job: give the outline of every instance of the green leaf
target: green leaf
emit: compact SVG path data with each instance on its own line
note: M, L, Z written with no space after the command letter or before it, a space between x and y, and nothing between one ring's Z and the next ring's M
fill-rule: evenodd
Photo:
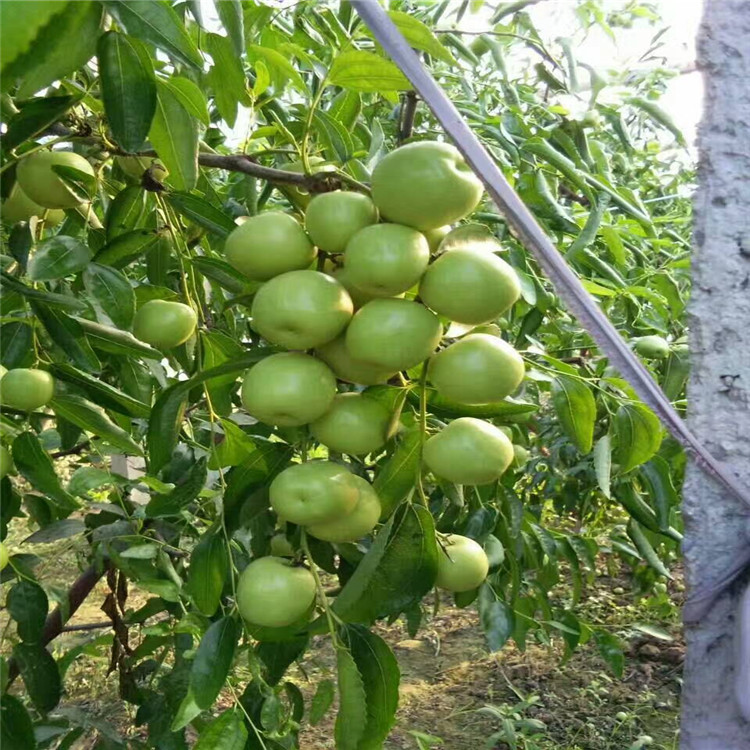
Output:
M19 643L13 649L13 655L31 701L40 712L47 713L56 707L61 697L62 687L58 667L52 655L40 644Z
M77 101L76 97L70 96L55 96L33 99L23 104L19 112L10 119L7 132L3 138L3 143L6 149L10 150L45 130L52 124L58 121Z
M205 456L193 464L181 483L176 486L168 495L155 495L146 506L145 511L147 517L155 518L179 514L181 510L195 500L205 485L207 473L207 462Z
M201 274L234 293L246 293L253 288L254 283L258 289L260 284L256 282L251 282L227 263L218 259L201 256L190 259L191 263Z
M552 401L563 431L572 441L582 454L586 454L592 450L593 434L596 417L596 404L591 388L577 378L561 375L552 382Z
M320 722L333 703L335 695L335 686L332 680L324 679L318 685L311 702L309 714L309 723L314 726Z
M88 172L67 165L59 164L53 164L50 169L57 174L71 191L81 201L90 201L96 196L97 186L97 178Z
M478 604L481 623L490 651L494 652L501 649L513 633L515 626L514 610L505 601L499 600L489 584L483 584L480 588Z
M85 332L88 339L94 347L103 351L127 357L141 357L158 361L164 358L162 353L137 339L130 333L106 326L81 318L73 318Z
M640 473L648 487L650 496L656 509L656 517L660 531L666 531L669 527L671 510L679 505L679 496L673 484L669 463L659 456L655 456L651 460L640 467Z
M141 222L145 216L148 192L138 185L130 185L121 190L110 204L106 213L105 222L107 241L111 242L118 237L142 226Z
M423 506L403 504L377 535L373 544L335 600L333 608L337 615L346 622L357 622L368 623L385 616L395 615L408 609L419 601L433 587L437 571L438 552L432 516Z
M395 715L398 704L400 674L397 660L384 640L363 626L347 626L345 634L351 654L360 675L366 698L366 720L363 735L357 746L357 750L380 750L384 742L395 722Z
M235 339L218 331L211 331L206 334L201 334L203 361L203 369L210 369L243 355L244 349ZM216 378L208 382L207 386L214 409L219 416L229 416L233 409L232 396L236 390L237 374L233 373L221 378ZM222 454L216 458L221 459L234 435L238 438L235 442L243 455L247 455L254 450L254 443L248 443L247 436L236 424L229 422L224 429L226 440L218 446L217 453ZM242 459L235 461L222 462L222 465L237 465Z
M212 232L224 237L238 227L229 216L200 197L192 194L173 191L168 195L167 200L178 212Z
M187 589L199 610L208 617L212 617L218 608L225 583L229 574L229 560L224 538L221 534L207 532L195 547L191 555L188 577Z
M79 396L71 394L59 395L55 396L50 405L56 414L84 430L97 436L103 441L126 454L143 456L143 452L128 433L112 421L101 407Z
M147 438L150 467L152 473L158 472L169 460L176 445L181 427L188 395L192 388L214 378L243 371L272 352L268 351L256 352L240 357L235 361L202 372L185 381L174 384L162 392L152 409Z
M250 44L247 49L249 57L253 60L262 59L271 71L276 71L282 83L287 81L291 83L293 87L302 93L306 93L307 89L301 76L297 69L293 66L289 59L276 50L258 45Z
M94 305L100 309L115 326L122 328L130 328L135 312L135 293L129 281L121 272L110 267L91 262L87 267L82 276L85 289L89 294Z
M152 229L137 229L117 235L96 253L93 259L98 264L121 268L127 265L143 255L157 245L161 236L158 232Z
M109 125L116 142L127 152L134 152L140 149L147 137L156 108L156 87L153 63L144 45L136 39L115 31L110 31L100 37L97 47L98 64L101 83L101 95Z
M337 750L358 750L360 740L364 737L365 725L367 718L367 700L362 677L351 654L347 649L339 648L337 652L337 664L339 707L335 727L335 741Z
M46 281L55 280L81 271L88 265L91 256L87 247L79 239L58 235L43 242L31 258L28 265L28 276L34 281Z
M100 372L101 364L85 337L84 331L78 320L52 308L32 300L31 307L51 338L72 362L82 369L91 372Z
M314 113L314 123L320 139L326 150L326 154L330 160L345 163L350 159L354 151L354 145L350 134L342 124L325 112L319 110Z
M231 39L235 54L239 58L243 57L245 44L243 14L242 6L240 0L214 0L214 4L221 23Z
M32 486L53 501L63 517L69 514L78 508L78 503L72 496L63 489L55 472L53 464L49 456L42 448L38 439L31 432L23 432L13 441L12 450L13 460L17 470Z
M622 677L624 668L624 657L622 643L619 638L605 630L599 629L595 629L593 633L594 639L600 654L618 678Z
M21 640L25 642L40 642L48 610L48 598L41 586L31 580L21 580L12 587L8 593L7 600L7 608L10 615L16 623L17 633Z
M0 326L0 345L1 349L0 362L8 369L25 366L31 364L33 357L33 328L25 322L12 322Z
M198 741L194 746L194 750L243 750L247 744L248 732L241 714L237 709L228 709L211 722L201 731ZM216 5L225 5L230 3L223 0Z
M615 424L617 439L617 447L616 456L622 472L626 472L647 461L654 455L661 445L662 435L662 430L660 422L650 409L641 404L624 404L619 407L615 417Z
M511 399L506 399L502 401L483 405L468 405L459 403L441 396L435 390L427 389L427 410L436 416L454 418L465 416L483 419L511 419L534 413L539 409L537 404L518 401ZM408 400L416 406L419 406L419 393L415 390L410 390L407 396Z
M206 97L202 90L191 80L182 76L174 76L160 82L170 90L186 111L194 116L203 124L207 126L210 124L210 117Z
M56 307L76 311L80 311L86 309L86 304L75 298L70 296L38 290L29 287L3 271L0 271L0 287L6 291L14 291L26 298L32 300L37 300L43 302L50 307Z
M246 88L247 80L240 60L234 51L233 46L228 38L215 34L207 34L205 42L206 50L211 56L214 63L209 72L206 79L214 94L214 100L221 116L230 127L234 127L236 120L239 103L250 104Z
M224 685L231 667L241 629L232 617L225 617L211 625L202 638L194 659L190 675L190 690L196 705L205 710L211 708Z
M436 59L455 65L457 61L423 22L411 15L398 11L389 11L388 15L412 48L426 52Z
M0 745L7 750L35 750L37 745L34 735L33 726L30 717L22 703L16 697L4 692L0 698Z
M79 497L86 497L89 491L108 485L114 484L115 478L107 470L92 466L79 466L73 473L68 483L67 490L73 495Z
M169 180L179 190L192 190L196 185L198 173L198 132L196 120L185 108L169 86L157 80L157 108L149 135L149 139L170 173Z
M594 447L594 463L598 486L607 498L611 497L611 443L609 435L605 434L599 439Z
M86 527L82 520L66 518L52 523L26 537L22 542L30 544L44 543L45 544L78 535L86 531Z
M0 4L0 70L8 85L12 85L13 81L7 81L8 65L29 51L35 39L44 27L52 21L55 16L63 12L70 3L57 0L41 0L31 5L25 0L6 0Z
M103 0L107 9L130 34L157 47L180 61L200 71L202 66L202 58L179 17L169 4L163 0L151 0L145 3L138 0Z
M421 432L416 428L402 436L391 454L382 466L380 466L373 482L373 486L380 500L382 509L381 518L386 519L414 487L420 470L421 462Z
M348 49L338 54L335 58L329 72L328 84L340 86L353 90L367 92L384 92L404 90L408 90L412 87L410 83L395 64L372 52Z
M658 555L643 529L632 517L628 522L627 531L628 535L641 555L649 566L655 570L658 574L672 580L672 576Z

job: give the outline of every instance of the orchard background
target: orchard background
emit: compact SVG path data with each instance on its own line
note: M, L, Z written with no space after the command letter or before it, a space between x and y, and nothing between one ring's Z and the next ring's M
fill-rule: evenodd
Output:
M376 166L400 145L443 140L442 132L346 3L216 2L221 28L203 23L200 2L4 2L0 3L1 32L3 251L0 361L9 371L33 368L40 383L0 386L2 409L2 561L2 747L396 748L607 748L676 747L675 718L681 651L678 633L680 508L684 455L565 309L493 205L484 198L444 239L431 237L432 261L451 251L497 254L518 278L518 300L483 326L481 335L516 348L526 369L523 382L507 397L473 405L437 392L421 356L363 384L338 379L337 390L372 405L382 442L363 455L331 444L330 430L255 419L269 403L251 404L240 386L256 366L283 351L273 324L261 338L252 312L255 296L272 285L232 259L241 218L284 212L304 224L311 199L340 190L367 197ZM528 3L391 3L388 10L566 258L681 411L688 372L686 321L692 168L682 133L657 103L673 73L660 55L664 29L649 3L574 2L575 34L563 39L538 32ZM328 461L372 487L382 512L357 539L328 542L280 518L269 503L270 482L295 464ZM425 443L466 417L481 419L516 447L507 471L477 486L447 481L441 462L422 461ZM279 554L311 578L316 601L298 622L276 629L251 621L236 592L249 563ZM471 538L485 550L490 575L456 594L433 588L449 533ZM614 38L633 25L652 31L639 63L627 69L595 68L577 57L577 46L592 32ZM303 264L345 284L342 256L322 248ZM477 331L441 317L441 351ZM30 167L51 150L80 155L38 175ZM415 307L424 268L399 291ZM472 13L486 20L483 34L459 31ZM49 207L20 202L24 184ZM178 311L177 332L164 319L164 310ZM388 329L374 325L360 343ZM384 268L365 264L361 279ZM399 170L408 193L410 169Z

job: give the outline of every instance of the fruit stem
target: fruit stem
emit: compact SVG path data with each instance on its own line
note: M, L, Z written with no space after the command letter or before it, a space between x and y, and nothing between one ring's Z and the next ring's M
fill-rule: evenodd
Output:
M320 604L324 609L329 631L334 646L336 649L343 647L337 634L334 619L339 619L333 612L330 607L321 581L315 564L309 549L305 528L301 528L301 534L300 545L308 561L315 582L318 599Z

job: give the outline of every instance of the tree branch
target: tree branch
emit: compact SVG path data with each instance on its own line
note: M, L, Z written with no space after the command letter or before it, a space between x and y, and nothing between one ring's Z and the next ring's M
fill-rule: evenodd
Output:
M76 455L81 453L85 450L90 446L90 441L87 440L72 447L67 449L62 449L51 454L51 458L55 459L66 456L71 455Z
M411 90L406 93L402 107L401 114L398 137L398 143L401 144L411 136L413 128L418 100L416 92Z
M92 565L80 575L68 590L68 601L66 609L66 620L72 617L94 588L107 570L108 565L99 570ZM41 642L44 647L63 631L63 614L59 605L46 619L42 635ZM15 660L11 659L8 663L8 686L18 676L19 672Z

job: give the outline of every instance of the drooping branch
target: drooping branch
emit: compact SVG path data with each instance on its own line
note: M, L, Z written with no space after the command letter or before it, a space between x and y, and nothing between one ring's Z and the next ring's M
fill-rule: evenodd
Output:
M77 578L68 591L68 600L66 610L66 621L72 617L91 592L108 569L106 566L101 569L92 566L87 569ZM41 643L45 646L59 635L63 630L64 623L62 609L58 606L46 619L42 634ZM8 665L8 685L20 674L15 660L11 659Z

